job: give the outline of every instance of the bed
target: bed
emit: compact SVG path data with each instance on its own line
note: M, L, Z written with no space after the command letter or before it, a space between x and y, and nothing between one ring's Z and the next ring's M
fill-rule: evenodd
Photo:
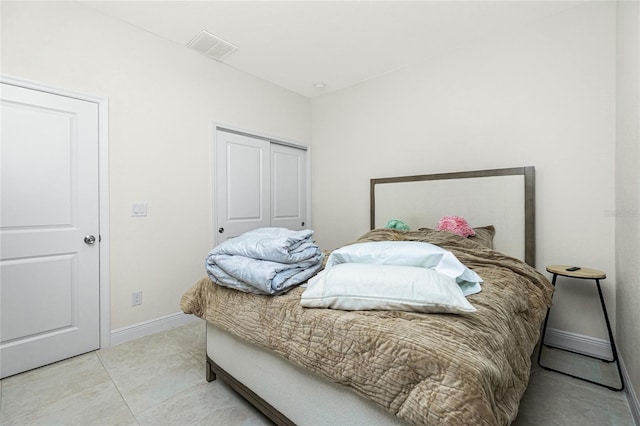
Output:
M551 300L552 286L534 267L535 248L533 167L375 179L371 180L371 229L358 239L358 243L389 241L429 242L449 251L484 279L481 292L467 297L477 312L460 314L389 311L349 311L303 308L299 302L304 288L297 287L280 296L264 296L241 292L213 284L207 276L195 284L181 299L182 310L207 320L207 381L221 378L277 424L342 425L367 424L497 425L508 424L516 417L520 399L528 384L531 354L539 338L541 325ZM453 213L466 216L472 224L495 227L494 247L450 233L431 229L439 217ZM412 227L410 231L383 229L381 224L392 218L400 218ZM445 191L447 203L433 203Z

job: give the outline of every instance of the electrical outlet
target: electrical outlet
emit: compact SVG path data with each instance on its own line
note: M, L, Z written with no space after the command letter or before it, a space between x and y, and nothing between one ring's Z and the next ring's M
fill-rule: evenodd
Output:
M137 306L142 304L142 292L140 291L136 291L138 292L133 292L131 295L131 305L133 306Z
M148 206L146 202L133 202L131 205L131 216L134 217L143 217L147 216L147 212Z

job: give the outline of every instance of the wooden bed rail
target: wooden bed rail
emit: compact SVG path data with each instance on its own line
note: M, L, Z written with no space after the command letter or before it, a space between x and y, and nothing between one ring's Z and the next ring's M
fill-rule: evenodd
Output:
M295 426L297 425L250 389L244 385L210 359L208 355L206 357L206 378L207 382L215 381L218 376L233 389L278 426Z

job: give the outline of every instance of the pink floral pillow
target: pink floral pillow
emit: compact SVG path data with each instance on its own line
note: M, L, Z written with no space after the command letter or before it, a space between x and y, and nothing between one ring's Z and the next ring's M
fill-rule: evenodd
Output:
M461 217L455 216L445 216L440 219L436 228L437 231L447 231L452 232L466 238L470 236L475 236L475 231L470 227L465 219Z

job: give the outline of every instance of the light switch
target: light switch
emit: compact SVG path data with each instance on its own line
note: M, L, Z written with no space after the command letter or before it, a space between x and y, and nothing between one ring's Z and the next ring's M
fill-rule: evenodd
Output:
M147 216L147 203L145 202L133 202L131 205L131 216L134 217L142 217Z

